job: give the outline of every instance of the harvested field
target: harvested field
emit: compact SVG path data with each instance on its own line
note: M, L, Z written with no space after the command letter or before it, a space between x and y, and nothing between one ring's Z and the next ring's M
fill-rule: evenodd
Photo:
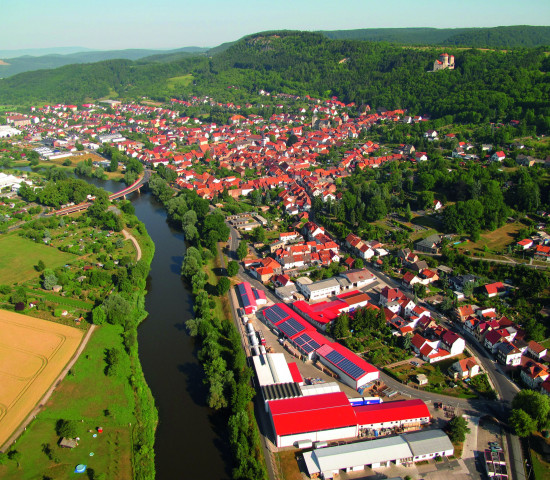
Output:
M0 338L0 399L0 446L4 444L13 432L33 409L56 379L77 349L83 336L83 331L70 327L12 312L0 310L0 330L2 334Z

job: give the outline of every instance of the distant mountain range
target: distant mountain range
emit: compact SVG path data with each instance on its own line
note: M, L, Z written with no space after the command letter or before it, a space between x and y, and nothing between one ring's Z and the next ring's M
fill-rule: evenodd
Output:
M321 31L317 32L331 39L382 42L410 45L422 45L509 49L514 48L529 48L543 46L550 46L550 27L542 26L505 26L507 27L442 29L432 28L374 28L350 30ZM166 63L180 60L191 55L204 54L214 56L221 53L237 43L237 41L224 43L213 48L187 47L170 50L134 49L103 51L96 51L80 47L68 47L37 49L9 50L0 50L0 78L7 78L19 73L36 70L57 68L65 65L89 63L117 59L123 59L144 62L153 62Z
M358 40L369 41L384 41L394 43L417 45L459 46L481 48L508 48L550 46L550 26L530 26L520 25L518 26L506 26L487 28L458 28L452 29L422 28L378 28L351 30L323 31L318 32L332 39Z
M7 78L22 72L46 69L50 69L72 64L92 63L107 60L117 59L138 60L151 57L148 61L154 61L155 56L164 57L175 56L179 58L205 52L210 48L194 47L187 47L171 50L133 49L102 51L98 51L77 47L67 47L55 49L44 49L44 54L37 56L21 53L26 51L37 53L40 49L0 51L0 78ZM80 51L70 53L66 51L62 54L52 52L66 50L70 51L76 49ZM23 56L12 56L17 53ZM2 55L7 52L7 55Z

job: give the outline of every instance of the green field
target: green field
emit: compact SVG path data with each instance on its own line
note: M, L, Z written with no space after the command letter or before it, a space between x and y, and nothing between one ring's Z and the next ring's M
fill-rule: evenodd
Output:
M132 469L131 444L132 427L135 423L134 410L134 394L126 376L129 369L129 357L123 352L118 372L126 372L117 376L106 376L104 372L106 365L104 358L106 348L119 347L122 351L121 328L109 325L105 325L96 330L72 371L53 394L45 408L31 424L13 447L21 453L19 464L9 459L5 465L0 465L0 477L4 480L26 479L30 480L49 478L60 480L73 478L75 465L83 463L93 470L94 475L85 478L96 478L95 475L104 474L104 478L125 480L133 477ZM55 432L55 424L59 419L74 420L78 422L80 442L75 449L60 448L57 444L59 439ZM105 430L95 438L92 436L100 425ZM51 460L44 451L44 444L49 444Z
M189 74L180 76L174 77L172 77L167 79L167 84L169 88L174 89L178 87L185 87L191 84L191 83L193 79L193 75Z
M28 239L21 237L14 233L10 233L0 237L0 250L2 254L0 257L0 279L3 284L10 284L23 282L39 275L34 267L40 259L44 262L47 268L56 268L77 259L75 255L62 252L55 248L42 244L36 243Z

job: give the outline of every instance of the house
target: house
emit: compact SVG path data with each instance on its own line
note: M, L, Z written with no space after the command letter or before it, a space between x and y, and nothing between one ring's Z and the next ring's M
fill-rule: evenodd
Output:
M517 244L516 244L520 249L525 250L526 250L532 247L534 242L530 239L524 239L522 240L517 242Z
M521 362L522 352L512 343L505 340L497 344L496 351L496 357L498 362L504 365L518 366Z
M544 357L546 356L547 352L547 348L534 341L530 341L528 344L527 349L528 354L533 358L538 361L539 361Z
M497 152L496 152L490 157L491 161L496 162L502 162L506 157L505 153L503 151L499 151Z
M464 291L464 287L468 284L474 285L477 280L476 276L469 274L464 275L460 275L449 278L449 283L452 289L462 292Z
M550 261L550 246L542 245L537 245L536 249L534 253L534 258L539 260Z
M502 282L494 282L496 283L485 285L484 288L485 292L489 298L493 298L493 297L505 295L507 293L507 289L503 284Z
M525 367L521 371L520 376L523 381L529 388L533 389L537 389L544 381L548 379L549 373L545 366L537 362L533 361L528 361Z
M456 362L451 366L451 373L455 381L457 378L463 380L467 378L471 378L481 373L478 363L474 357L470 357L463 359Z
M430 253L435 254L439 252L439 246L441 242L441 236L434 234L424 239L420 240L415 243L415 249L422 252Z

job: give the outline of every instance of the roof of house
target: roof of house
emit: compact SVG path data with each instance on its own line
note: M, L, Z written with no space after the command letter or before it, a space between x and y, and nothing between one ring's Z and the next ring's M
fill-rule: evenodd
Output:
M278 400L268 402L275 429L276 435L281 436L340 428L356 425L356 417L347 397L344 392L325 394Z

